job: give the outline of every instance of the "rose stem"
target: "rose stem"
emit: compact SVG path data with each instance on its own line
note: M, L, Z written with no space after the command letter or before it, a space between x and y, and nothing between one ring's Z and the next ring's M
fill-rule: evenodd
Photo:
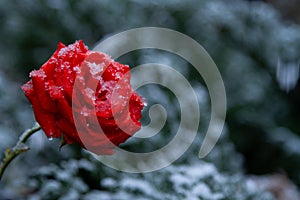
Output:
M13 148L8 148L6 149L4 157L0 165L0 181L6 168L10 162L20 154L29 150L30 148L24 144L30 136L41 129L41 128L37 122L31 129L29 129L22 133L22 134L19 138L18 142L16 144Z

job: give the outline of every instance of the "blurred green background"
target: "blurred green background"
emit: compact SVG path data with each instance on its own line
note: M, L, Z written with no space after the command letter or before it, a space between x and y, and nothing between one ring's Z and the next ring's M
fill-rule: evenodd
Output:
M210 117L210 101L205 84L201 78L188 63L169 53L157 50L141 50L122 56L118 61L133 66L149 62L156 62L171 65L187 78L197 93L201 110L201 121L198 135L192 147L172 166L160 171L147 174L130 174L118 172L104 166L75 145L65 147L58 151L59 141L48 141L42 133L36 134L29 142L32 151L22 155L12 163L0 185L0 199L178 199L286 199L299 199L297 191L300 185L300 85L299 76L300 32L299 2L295 1L197 0L138 1L104 0L67 1L55 0L0 0L0 128L0 151L13 145L22 131L33 124L34 120L31 108L19 87L29 79L28 75L31 70L39 68L52 54L60 41L66 44L82 39L91 50L100 40L116 33L133 28L149 26L165 27L181 32L191 37L201 44L211 56L220 70L226 89L228 105L226 123L222 137L210 155L202 161L198 159L197 152ZM138 90L147 100L149 105L144 112L144 121L147 121L147 111L152 104L159 103L165 106L169 118L162 132L149 140L130 140L121 147L138 152L147 152L162 147L172 139L180 121L180 112L176 101L169 91L157 86L151 85Z

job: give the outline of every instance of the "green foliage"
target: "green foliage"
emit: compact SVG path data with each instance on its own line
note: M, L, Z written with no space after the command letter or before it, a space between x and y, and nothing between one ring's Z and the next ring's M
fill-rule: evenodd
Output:
M213 164L211 164L199 161L191 165L179 165L173 166L154 172L143 174L129 174L113 170L86 159L75 160L62 161L59 165L51 165L40 168L29 180L24 180L25 187L27 192L38 191L27 199L36 200L42 199L45 200L57 199L61 200L66 199L102 199L140 199L157 200L164 199L168 200L177 199L227 200L239 199L237 200L257 199L272 200L273 198L271 194L261 191L252 180L243 178L241 174L228 175L220 174ZM91 182L90 179L98 179L102 180L98 182Z

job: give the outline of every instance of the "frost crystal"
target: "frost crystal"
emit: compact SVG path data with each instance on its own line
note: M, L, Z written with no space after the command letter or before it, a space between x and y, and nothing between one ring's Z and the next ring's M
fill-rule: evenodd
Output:
M79 113L86 117L88 116L89 112L89 111L86 106L83 106L82 111Z
M87 96L88 97L92 100L95 101L96 99L94 90L93 90L90 88L85 88L84 90Z
M89 61L88 65L90 69L91 74L94 75L95 75L103 71L105 66L105 63L97 64L93 62L94 63L90 63Z

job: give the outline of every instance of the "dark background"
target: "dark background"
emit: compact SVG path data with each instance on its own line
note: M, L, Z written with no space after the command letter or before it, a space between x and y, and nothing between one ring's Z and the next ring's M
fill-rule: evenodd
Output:
M69 44L81 38L91 50L98 41L105 37L131 28L154 26L169 28L183 33L191 37L201 44L212 57L220 71L226 87L228 106L224 135L216 148L205 161L214 165L220 174L230 174L227 185L241 183L231 181L236 174L240 175L242 184L250 176L267 177L272 174L278 174L292 185L300 186L300 105L299 57L300 53L300 4L297 0L289 1L271 0L267 1L217 0L155 1L112 1L88 0L84 1L34 0L0 0L0 7L0 136L0 151L13 145L21 132L33 124L33 116L30 106L19 87L29 79L28 75L31 70L37 69L52 55L59 41ZM100 178L113 176L114 172L98 164L83 151L75 145L58 150L59 141L48 142L43 134L39 134L30 140L31 151L23 155L14 162L5 176L0 189L4 198L24 197L55 198L62 197L62 193L47 193L45 185L54 180L59 182L50 169L44 173L34 170L44 166L59 166L64 172L61 161L69 162L73 159L77 162L84 158L98 167L103 167L101 174L94 175L92 170L75 171L72 175L86 184L88 189L82 191L73 186L64 183L64 191L74 189L79 195L87 195L91 190L110 191L114 194L119 189L108 189L100 184ZM166 105L173 114L163 131L167 133L162 137L153 138L150 144L144 141L134 141L124 145L124 149L150 151L165 145L173 136L171 131L178 126L178 111L172 95L163 95L163 88L150 86L140 91L150 104L159 102ZM150 61L169 60L174 66L187 65L185 62L165 52L150 50L134 52L121 58L122 62L133 66ZM209 112L209 100L204 81L190 69L182 72L194 87L198 87L199 99L204 121L200 126L200 132L206 128ZM201 142L201 136L189 152L176 164L189 166L197 160L197 144ZM250 191L236 191L246 197ZM227 199L233 199L234 192L228 192ZM145 181L155 185L151 178L146 176ZM164 191L167 195L172 190L168 187ZM34 181L31 186L22 183ZM150 96L156 90L157 97ZM119 180L125 175L114 177ZM211 190L213 183L207 183ZM264 199L259 194L257 199Z

